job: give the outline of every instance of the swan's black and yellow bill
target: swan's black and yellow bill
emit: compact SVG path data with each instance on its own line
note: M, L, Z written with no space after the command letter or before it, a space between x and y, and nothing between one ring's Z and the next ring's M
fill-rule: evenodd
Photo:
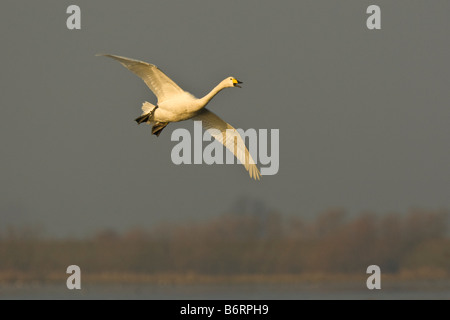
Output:
M241 86L237 85L242 83L244 83L236 79L233 79L234 88L235 87L241 88Z

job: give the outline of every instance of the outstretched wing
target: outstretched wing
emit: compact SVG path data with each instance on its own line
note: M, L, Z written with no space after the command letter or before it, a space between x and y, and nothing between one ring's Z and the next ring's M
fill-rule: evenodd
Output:
M108 57L114 59L118 61L124 66L141 78L152 91L156 96L159 102L166 100L172 96L179 94L184 92L180 87L157 67L154 65L144 62L119 56L107 54L98 54L99 56L103 56Z
M218 141L234 154L237 159L245 166L245 168L249 173L250 177L256 180L260 180L260 173L242 138L235 128L207 109L203 108L198 115L192 118L192 120L201 120L203 128L207 131Z

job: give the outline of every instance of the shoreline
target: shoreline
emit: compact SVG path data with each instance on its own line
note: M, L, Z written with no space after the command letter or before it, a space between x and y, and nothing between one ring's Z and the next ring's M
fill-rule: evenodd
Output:
M354 286L366 287L366 280L370 275L362 274L313 273L291 274L246 274L224 275L212 275L189 273L182 274L178 273L156 274L107 272L103 273L82 273L82 282L91 284L144 285L254 285L314 285L329 284L341 286L349 285ZM394 286L406 283L415 283L423 285L440 284L450 286L450 274L446 270L440 269L429 269L425 270L406 270L393 274L381 274L382 283ZM0 271L0 285L36 285L56 284L60 283L65 284L69 274L58 274L54 273L46 274L35 274L11 271Z

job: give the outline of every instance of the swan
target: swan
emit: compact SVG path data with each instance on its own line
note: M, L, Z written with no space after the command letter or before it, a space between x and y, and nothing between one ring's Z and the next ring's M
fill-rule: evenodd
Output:
M234 127L224 121L214 113L205 108L205 107L215 95L225 88L238 87L239 89L242 82L231 76L224 79L206 95L202 98L198 98L182 89L155 65L141 61L115 55L107 54L97 54L97 56L104 56L118 61L125 67L142 79L157 98L156 106L146 101L142 105L143 114L135 119L138 124L145 123L152 125L152 134L159 136L163 129L171 122L177 122L190 119L200 121L207 132L234 154L234 155L244 166L249 173L250 177L256 180L260 180L260 173L242 138ZM233 133L227 137L226 132Z

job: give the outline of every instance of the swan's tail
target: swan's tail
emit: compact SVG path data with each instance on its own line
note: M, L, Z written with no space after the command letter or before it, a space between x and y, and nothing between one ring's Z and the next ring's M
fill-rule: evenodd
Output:
M146 122L150 122L152 120L150 119L157 107L150 103L146 101L147 102L144 102L141 108L143 112L142 115L135 119L135 121L139 124Z

